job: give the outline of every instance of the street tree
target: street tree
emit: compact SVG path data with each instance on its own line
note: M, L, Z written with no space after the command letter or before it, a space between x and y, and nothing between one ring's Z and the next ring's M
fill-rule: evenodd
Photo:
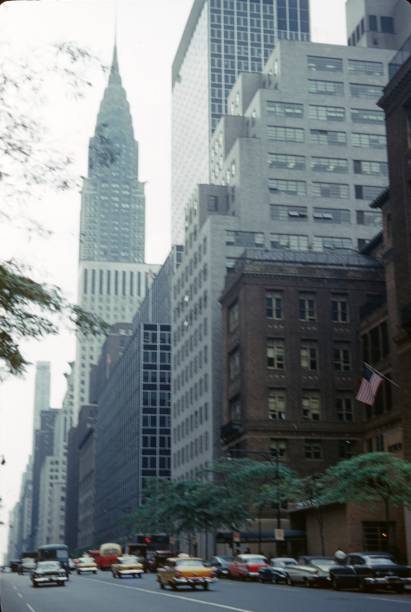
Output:
M64 191L78 185L77 177L71 171L72 157L60 147L52 146L48 137L43 108L47 95L50 79L54 79L54 85L75 98L83 96L86 88L91 86L90 73L104 67L88 50L80 48L72 42L66 42L33 52L29 58L13 54L3 41L0 46L0 229L2 236L6 237L12 227L29 232L41 232L45 229L38 224L33 203L44 195L43 188ZM57 287L49 286L33 278L33 270L10 258L3 259L0 263L0 375L23 373L27 364L21 348L21 341L30 338L39 338L58 332L61 316L83 334L97 334L106 332L106 327L101 320L67 301Z
M322 479L320 500L324 503L337 502L341 503L348 502L367 502L371 504L383 503L385 514L385 520L388 524L390 517L390 507L403 507L411 508L411 463L386 452L373 452L360 455L341 461L327 470Z

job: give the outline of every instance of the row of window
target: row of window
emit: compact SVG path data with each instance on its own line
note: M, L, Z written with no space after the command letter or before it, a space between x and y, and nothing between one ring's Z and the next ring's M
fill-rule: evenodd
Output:
M188 416L173 429L173 442L179 441L191 433L200 426L208 421L209 416L208 413L208 403L206 402L205 404L191 414L189 418Z
M340 173L345 174L349 172L349 160L345 158L340 158L320 156L314 156L310 158L309 163L311 170L318 172ZM268 158L267 162L269 167L288 170L306 170L306 157L301 155L278 153L268 153ZM362 174L372 176L387 176L388 172L388 167L387 163L383 161L363 160L353 160L353 172L356 174Z
M348 209L342 209L322 207L313 207L311 216L313 221L321 223L346 224L351 224L352 211ZM271 219L278 221L300 221L304 222L309 220L309 209L303 206L271 205L270 209L271 213ZM355 221L357 225L366 225L381 226L381 212L371 210L363 211L357 210L355 213Z
M322 252L328 250L335 250L342 249L347 250L352 250L353 246L352 238L333 236L315 236L311 239L308 235L298 234L283 234L277 233L275 234L270 234L270 247L274 249L280 248L301 251L306 251L310 250L318 252Z
M303 452L305 459L314 460L322 460L324 455L323 441L319 439L305 439L303 442ZM271 439L270 452L273 457L279 457L282 459L288 459L288 453L289 441L285 439ZM349 440L338 440L338 454L340 458L348 458L352 456L355 446L355 441ZM298 441L293 440L293 445L298 443Z
M266 365L268 369L285 371L286 351L285 340L271 339L267 339L266 352ZM316 342L308 341L302 341L300 348L300 366L302 370L313 372L319 372L319 350ZM350 372L352 369L352 362L351 349L349 345L346 345L333 348L333 364L335 372ZM228 365L229 381L235 381L240 375L241 362L240 357L240 350L237 348L228 355Z
M274 116L283 118L300 119L304 119L304 105L300 103L267 100L266 105L267 112ZM339 121L341 122L346 120L346 110L344 107L325 105L308 105L308 118L320 121ZM376 109L361 109L351 108L350 115L352 121L358 123L367 123L384 124L384 113Z
M315 182L313 181L310 189L312 197L331 199L351 199L351 194L350 185L346 183L340 183L320 181ZM286 196L301 197L306 197L308 193L307 182L302 180L292 180L281 178L269 178L268 183L268 187L270 194L281 194ZM371 172L378 167L378 162L369 164L361 167L369 171L368 175L365 171L363 175L372 176ZM358 196L364 192L363 186L358 186L359 189L354 188L355 199L365 199ZM374 186L374 193L378 190L377 196L383 191L383 186ZM378 176L376 173L374 176Z
M307 63L309 71L315 72L319 71L328 72L342 72L344 67L343 63L343 59L319 56L307 56ZM365 75L373 75L384 76L384 67L382 62L355 60L349 59L347 64L348 72L351 73Z
M365 17L362 17L348 39L348 46L356 46L365 32L380 32L386 34L395 34L393 17L389 16L379 16L371 14L372 15L368 15L368 20L366 24Z
M202 434L189 443L188 443L182 448L178 450L174 453L174 467L178 467L183 464L197 457L205 452L208 452L209 448L209 434L207 431Z
M110 270L85 269L83 275L83 291L84 295L90 294L93 295L104 295L143 296L146 292L150 281L154 275L153 271L142 272Z

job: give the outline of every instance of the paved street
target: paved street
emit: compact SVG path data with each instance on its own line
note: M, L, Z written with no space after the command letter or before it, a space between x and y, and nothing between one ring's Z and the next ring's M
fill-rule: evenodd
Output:
M52 587L48 586L33 590L28 576L19 576L15 574L3 574L0 579L2 612L69 612L84 610L88 612L134 612L138 610L146 610L152 612L215 612L226 610L237 612L285 612L401 612L411 608L411 594L397 595L388 593L374 594L364 594L352 592L340 592L294 587L267 585L219 580L208 593L201 590L160 591L154 574L146 575L143 580L131 579L114 580L109 573L100 573L96 576L72 576L65 588Z

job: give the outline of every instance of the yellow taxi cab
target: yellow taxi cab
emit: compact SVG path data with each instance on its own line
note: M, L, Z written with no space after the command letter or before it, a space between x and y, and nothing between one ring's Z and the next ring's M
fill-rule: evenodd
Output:
M116 563L112 564L111 567L112 574L114 578L122 578L123 576L127 576L135 578L137 577L142 578L144 573L143 565L136 556L132 555L123 555L118 557Z
M158 569L157 579L162 590L169 585L174 591L179 586L189 586L194 589L198 586L203 587L204 591L208 589L210 584L216 580L213 567L207 567L201 558L192 557L183 553L176 557L168 558L163 567Z
M76 571L78 575L85 573L90 573L97 574L97 565L93 557L89 556L84 556L76 559Z

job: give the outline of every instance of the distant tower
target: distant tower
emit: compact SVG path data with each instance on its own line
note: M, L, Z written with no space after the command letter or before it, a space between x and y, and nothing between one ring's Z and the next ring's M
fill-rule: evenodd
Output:
M42 362L36 362L35 384L34 403L34 408L33 431L40 429L40 414L42 410L47 410L50 406L50 362Z
M131 322L134 315L147 290L158 267L144 263L145 237L145 205L144 184L138 180L138 144L135 140L129 105L119 72L117 49L115 44L110 74L98 114L95 132L89 143L88 174L82 189L80 230L80 248L78 302L84 309L101 317L108 323ZM86 338L78 335L74 380L73 423L76 424L80 407L89 402L89 377L91 365L97 363L101 346L104 340L103 336Z
M89 147L88 176L83 185L82 196L80 234L80 261L119 262L144 262L145 234L145 205L144 184L138 181L138 144L135 140L129 104L120 78L116 47L115 46L109 79L100 107L94 136L90 140Z

